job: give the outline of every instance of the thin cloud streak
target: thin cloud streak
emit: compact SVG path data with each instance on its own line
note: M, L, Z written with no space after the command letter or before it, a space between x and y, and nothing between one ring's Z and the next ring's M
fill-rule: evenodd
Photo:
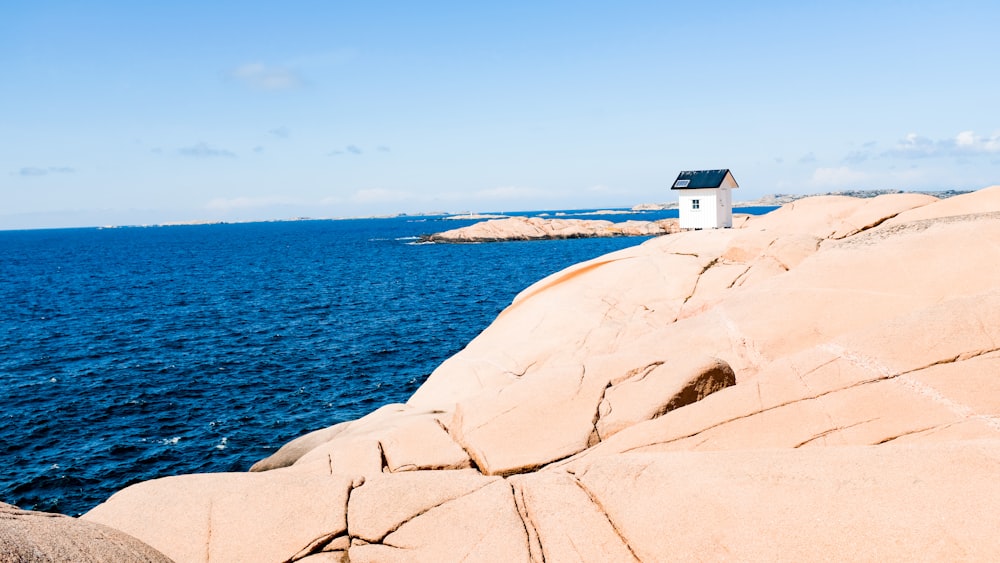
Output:
M30 177L44 176L51 174L69 174L77 172L74 168L68 167L23 167L16 173L21 176Z
M237 155L229 150L212 147L206 143L202 142L190 147L184 147L177 150L178 154L182 156L196 158L235 158Z
M357 156L364 154L364 150L356 145L352 144L348 145L342 149L336 149L327 153L327 156L337 156L347 154L351 154Z

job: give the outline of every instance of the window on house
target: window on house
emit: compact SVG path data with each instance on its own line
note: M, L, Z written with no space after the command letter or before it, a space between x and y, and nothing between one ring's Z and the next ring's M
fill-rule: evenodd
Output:
M691 202L691 208L695 210L700 209L700 200L698 199L692 199Z

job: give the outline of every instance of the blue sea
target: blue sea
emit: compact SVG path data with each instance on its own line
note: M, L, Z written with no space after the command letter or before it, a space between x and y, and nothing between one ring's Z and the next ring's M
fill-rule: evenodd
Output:
M642 237L478 244L415 244L418 236L471 224L473 220L448 220L440 216L404 216L379 219L327 220L176 226L0 231L0 501L30 509L79 515L129 484L160 477L195 472L243 471L287 442L307 432L361 416L388 402L404 402L436 367L484 329L518 292L540 278L581 261L643 242ZM671 210L599 218L653 220L677 215ZM566 211L565 216L591 218L586 211ZM739 211L763 214L773 208L752 208Z

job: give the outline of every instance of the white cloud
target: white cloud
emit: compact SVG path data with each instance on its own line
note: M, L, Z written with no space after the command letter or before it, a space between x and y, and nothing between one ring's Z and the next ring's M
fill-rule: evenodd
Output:
M963 131L958 134L955 139L956 146L961 147L973 147L977 145L978 141L977 137L973 131Z
M910 158L955 157L981 155L1000 154L1000 134L995 134L991 136L980 136L971 130L960 132L952 138L940 139L936 140L913 133L906 135L903 139L899 140L893 148L885 152L883 156Z
M954 142L956 149L962 152L977 153L986 153L991 154L1000 153L1000 134L995 134L988 137L981 137L971 130L961 132L956 136Z
M919 158L939 155L944 144L940 141L936 142L929 138L913 133L909 133L904 138L899 140L893 148L883 153L887 156L891 156L909 158Z
M269 66L259 63L249 63L240 66L230 72L230 76L255 89L272 91L297 89L303 85L303 79L291 68L280 66Z

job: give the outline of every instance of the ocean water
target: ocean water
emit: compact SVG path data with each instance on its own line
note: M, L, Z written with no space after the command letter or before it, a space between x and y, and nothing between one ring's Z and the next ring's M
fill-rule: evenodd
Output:
M127 485L154 478L192 472L244 471L291 439L310 431L361 416L386 403L405 401L435 367L483 330L517 293L538 279L575 263L643 242L642 238L585 239L464 245L414 244L417 236L473 223L432 217L151 227L0 231L0 500L23 508L79 515ZM617 220L676 217L676 210L612 217Z

